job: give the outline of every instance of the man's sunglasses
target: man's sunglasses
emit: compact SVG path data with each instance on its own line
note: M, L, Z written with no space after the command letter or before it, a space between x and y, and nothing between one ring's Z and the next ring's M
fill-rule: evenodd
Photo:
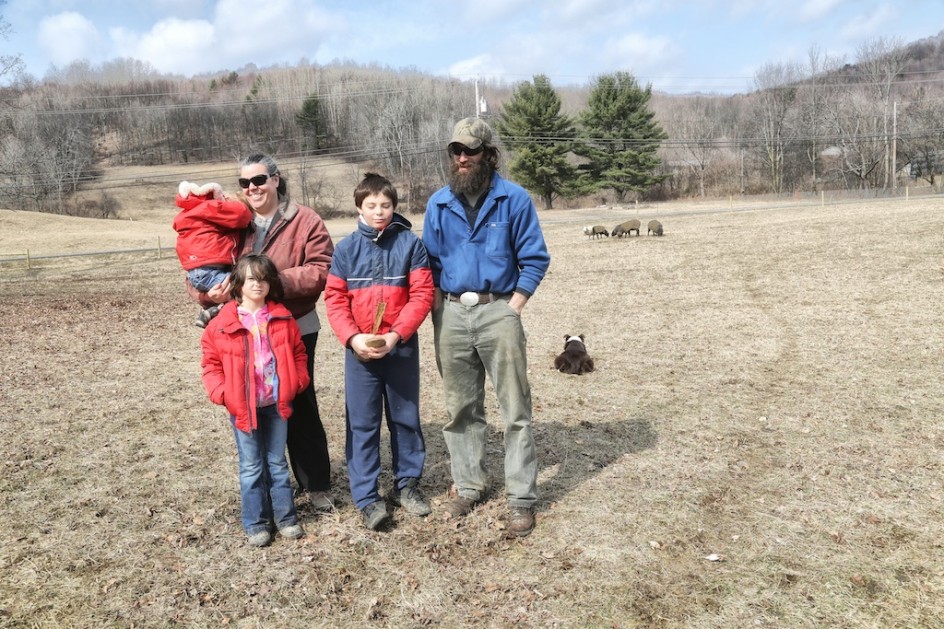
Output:
M270 175L266 174L262 174L247 178L239 178L238 181L239 186L243 189L248 189L251 184L257 187L261 187L269 179Z
M457 157L463 153L467 156L476 156L484 150L484 144L475 149L472 149L461 144L455 143L449 145L448 148L450 155Z

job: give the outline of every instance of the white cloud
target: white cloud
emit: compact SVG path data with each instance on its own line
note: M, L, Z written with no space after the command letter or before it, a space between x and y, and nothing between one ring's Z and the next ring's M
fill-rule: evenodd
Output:
M119 56L145 60L159 71L186 74L192 74L213 69L223 69L212 67L219 59L213 25L204 20L182 20L172 18L159 21L146 33L142 35L124 28L115 28L110 31L110 35L117 49Z
M681 50L669 37L648 37L638 34L628 34L609 41L601 48L606 51L603 57L604 64L614 70L626 70L635 75L646 75L661 74L681 56Z
M185 15L190 12L202 13L205 9L205 5L212 4L212 0L147 0L151 5L163 13L169 13L175 15Z
M611 0L561 0L545 5L543 12L547 20L572 29L581 27L588 23L593 24L604 24L609 27L627 28L645 16L651 16L667 12L667 5L675 4L673 0L622 0L618 3ZM681 2L682 10L691 10L691 3Z
M101 35L93 23L77 12L65 12L41 20L38 29L37 40L39 45L52 63L58 65L67 65L77 59L85 59L91 61L97 61L103 50Z
M491 54L487 53L459 61L450 65L448 69L449 75L461 79L466 79L478 77L484 79L493 79L502 80L506 78L504 70Z
M840 31L840 37L847 42L857 42L880 34L889 24L893 23L898 16L898 11L892 4L878 5L872 12L857 15L843 25Z
M284 0L273 0L263 5L243 0L221 0L216 4L212 20L168 18L158 21L144 34L122 27L111 29L110 35L119 56L146 60L159 71L191 75L197 73L233 69L252 63L261 66L283 63L295 63L303 57L314 58L326 32L343 30L343 20L319 9L312 2L294 3Z
M797 15L800 22L812 22L824 18L835 8L843 4L844 0L806 0L798 10Z
M218 41L231 65L240 65L251 62L261 66L278 62L296 63L302 56L313 59L327 36L348 30L347 22L341 15L322 9L312 1L270 0L261 4L253 0L219 0L214 15L214 23L217 29Z
M478 0L473 3L464 3L453 6L462 8L462 14L460 18L464 26L468 27L468 33L476 30L485 31L501 23L495 21L515 16L522 11L535 11L528 6L532 4L532 0ZM434 6L432 10L441 11ZM449 8L444 10L451 12Z

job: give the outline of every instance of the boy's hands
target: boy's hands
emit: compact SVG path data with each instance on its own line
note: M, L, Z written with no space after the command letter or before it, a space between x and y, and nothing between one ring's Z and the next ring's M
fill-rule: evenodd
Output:
M400 340L399 334L394 331L381 335L365 334L367 333L358 334L351 338L350 345L355 354L360 360L364 361L380 359L388 354ZM377 346L367 345L370 340L382 340L383 344L377 344Z

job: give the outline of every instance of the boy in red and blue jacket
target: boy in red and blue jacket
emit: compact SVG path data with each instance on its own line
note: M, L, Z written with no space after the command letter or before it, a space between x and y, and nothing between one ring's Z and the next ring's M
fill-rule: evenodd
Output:
M391 517L377 487L380 471L380 433L383 414L386 409L395 482L391 500L413 515L429 515L430 506L418 485L425 462L425 445L419 418L419 359L417 330L431 310L434 288L426 250L407 219L395 212L399 196L390 181L376 173L367 173L355 190L354 198L359 214L357 230L336 245L325 291L325 304L330 325L345 348L346 453L352 498L363 514L365 527L376 530Z

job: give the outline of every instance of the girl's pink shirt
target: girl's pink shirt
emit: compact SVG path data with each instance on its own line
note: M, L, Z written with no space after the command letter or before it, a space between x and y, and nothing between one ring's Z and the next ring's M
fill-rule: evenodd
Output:
M274 356L270 344L267 330L270 317L268 307L264 306L254 313L239 306L237 312L241 323L250 333L252 338L254 363L253 367L257 406L261 407L270 405L275 403L275 380L276 376Z

